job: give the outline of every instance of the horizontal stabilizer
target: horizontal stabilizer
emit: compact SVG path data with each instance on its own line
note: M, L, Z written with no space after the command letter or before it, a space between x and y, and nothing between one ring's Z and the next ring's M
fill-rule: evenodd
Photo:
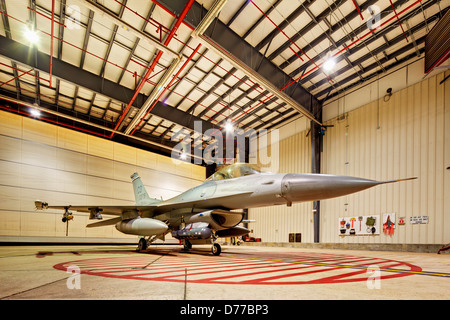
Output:
M99 227L104 226L113 225L117 223L122 221L122 219L121 217L118 217L114 218L97 222L89 224L85 227L91 228L92 227Z

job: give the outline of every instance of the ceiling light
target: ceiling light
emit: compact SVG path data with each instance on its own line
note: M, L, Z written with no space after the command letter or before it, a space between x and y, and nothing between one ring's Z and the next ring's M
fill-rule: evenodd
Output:
M231 121L228 120L225 125L225 130L228 132L233 132L234 130L233 123L232 125Z
M330 71L333 69L336 63L334 58L332 57L329 58L324 62L323 67L325 70Z
M187 156L185 152L182 152L180 155L180 159L182 160L186 160L187 158Z
M41 114L39 110L35 109L31 109L30 111L31 115L35 117L39 117Z
M39 41L39 37L36 31L34 30L30 30L28 27L25 31L25 36L29 42L33 43L37 43Z

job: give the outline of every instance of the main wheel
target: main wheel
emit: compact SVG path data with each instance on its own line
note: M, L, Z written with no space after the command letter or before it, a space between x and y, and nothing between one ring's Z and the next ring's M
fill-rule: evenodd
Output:
M216 243L214 243L211 250L213 255L215 256L219 256L221 252L221 248L220 244Z
M138 252L143 251L147 249L147 240L146 242L145 238L141 238L139 241L137 250Z
M187 250L192 249L192 245L188 240L184 240L184 249Z

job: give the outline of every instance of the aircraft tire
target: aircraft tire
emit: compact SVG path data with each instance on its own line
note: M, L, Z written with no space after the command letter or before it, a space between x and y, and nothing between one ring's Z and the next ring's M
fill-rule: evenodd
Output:
M143 251L147 249L147 240L146 242L145 238L141 238L139 241L137 250L138 252Z
M215 256L219 256L221 253L221 248L220 244L216 243L214 243L211 250L213 255Z
M192 244L187 240L185 240L184 247L185 251L186 250L192 249Z

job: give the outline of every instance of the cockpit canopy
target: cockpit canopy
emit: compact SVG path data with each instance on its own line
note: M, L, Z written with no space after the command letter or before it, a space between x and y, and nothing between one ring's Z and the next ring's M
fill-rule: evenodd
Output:
M210 181L212 180L216 181L220 180L236 178L241 177L248 175L257 174L262 173L257 165L242 163L237 163L235 164L229 165L222 168L209 177L206 181Z

